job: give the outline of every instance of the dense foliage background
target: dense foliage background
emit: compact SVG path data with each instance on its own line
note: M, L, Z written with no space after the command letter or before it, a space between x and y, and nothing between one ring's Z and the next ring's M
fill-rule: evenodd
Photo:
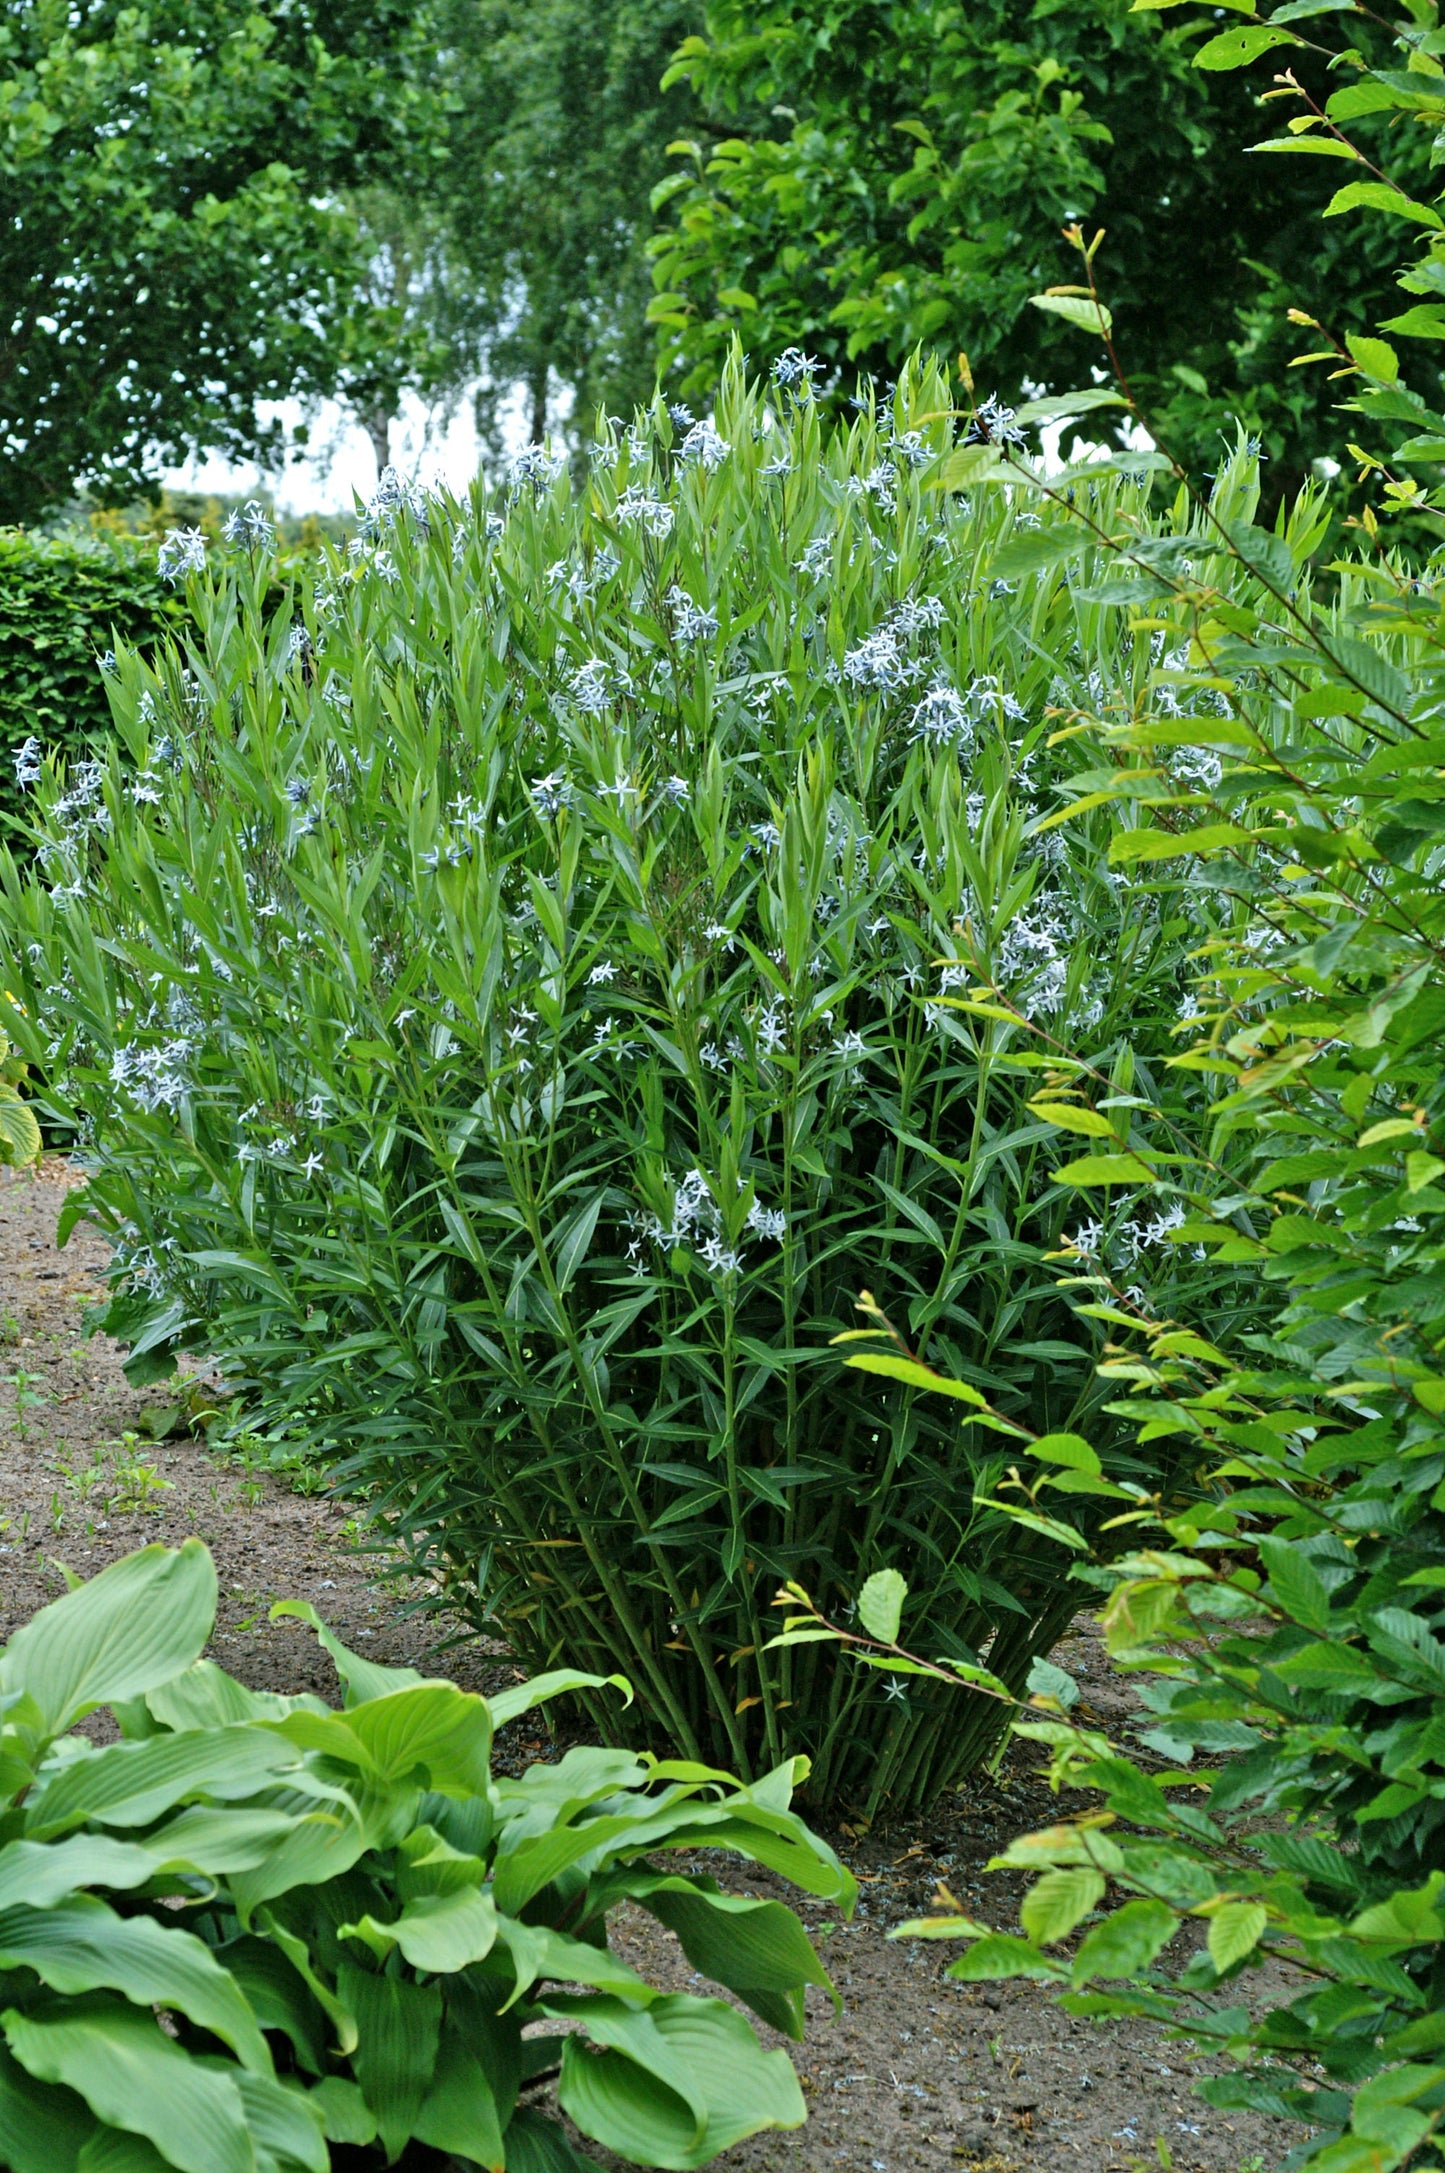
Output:
M378 174L401 186L429 152L435 105L420 80L435 68L430 13L406 0L291 0L241 12L227 0L161 0L143 11L98 0L70 9L24 0L0 24L0 181L0 521L30 521L86 481L126 495L199 445L236 456L279 457L285 434L257 403L334 390L343 356L333 337L365 264L358 234L336 193Z
M666 362L710 414L661 397L576 457L540 441L463 501L384 478L347 550L280 564L261 508L163 547L189 620L123 557L12 545L19 626L89 652L101 609L136 611L104 673L115 734L76 760L21 751L33 857L0 859L0 978L41 1105L87 1159L86 1211L116 1238L109 1320L142 1377L188 1347L220 1356L258 1423L360 1492L399 1562L554 1675L598 1724L762 1779L584 1749L508 1794L486 1783L480 1702L338 1652L348 1711L253 1698L200 1663L209 1573L194 1548L108 1573L186 1592L101 1638L105 1581L47 1611L0 1658L12 1824L60 1912L8 1907L1 2109L104 2125L117 2096L73 2112L118 2043L156 2048L161 1954L210 2000L205 2072L243 2130L282 2119L319 2173L329 2138L497 2157L511 2053L455 2091L453 2008L503 2044L497 1996L561 1976L600 1992L534 2003L602 2028L602 2059L561 2051L562 2101L599 2140L680 2167L801 2107L789 2073L730 2019L678 2013L677 2034L721 2031L706 2086L671 2065L672 2006L605 1956L609 1901L640 1899L768 2020L793 2026L817 1962L779 1914L727 1941L735 1900L628 1866L662 1809L670 1841L727 1838L841 1898L845 1882L786 1807L805 1746L817 1796L876 1811L928 1802L1014 1725L1090 1803L1000 1859L1036 1872L1015 1932L944 1908L912 1931L967 1944L955 1975L1047 1979L1081 2015L1148 2014L1221 2056L1203 2094L1307 2124L1294 2164L1340 2173L1435 2173L1445 2156L1445 1001L1445 613L1441 593L1445 224L1420 146L1445 128L1445 39L1426 0L1391 32L1344 0L1194 27L1096 1L968 10L714 3L654 106L636 101L671 10L619 5L582 24L562 3L452 22L451 77L413 86L409 155L470 109L481 185L341 168L313 211L356 254L332 369L383 455L402 387L456 388L467 355L507 356L540 433L574 394L634 381L644 185L681 95L736 134L686 149L657 258ZM105 1853L109 1775L227 1768L232 1730L271 1837L199 1821L227 1861ZM1102 1590L1112 1656L1144 1677L1143 1709L1111 1740L1046 1653L1085 1587ZM1008 407L925 352L965 342L1005 387L1046 384L1082 332L1081 393ZM274 2095L248 2001L292 1970L296 2086ZM1127 422L1167 442L1045 471L1032 433ZM1261 118L1222 78L1269 74L1286 128L1248 168L1230 154ZM1362 496L1347 527L1323 487L1343 404ZM423 2057L381 2084L369 2032L386 2008ZM1299 246L1318 156L1335 162L1327 241ZM103 1696L132 1742L55 1744ZM327 1836L295 1812L295 1787L330 1791ZM203 1902L204 1958L174 1922L174 1899ZM732 342L741 326L775 364L750 380ZM336 2032L323 2055L298 2021L311 1996ZM610 1706L620 1666L639 1692L631 1720ZM570 1910L588 1952L547 1945ZM93 1888L146 1894L123 1920Z
M1069 274L1061 227L1075 217L1104 225L1112 301L1131 375L1159 432L1197 468L1213 467L1233 421L1262 437L1271 505L1342 444L1326 378L1294 369L1293 307L1344 330L1377 317L1396 257L1388 226L1316 217L1325 196L1317 160L1242 155L1267 134L1268 55L1244 83L1192 64L1205 32L1191 17L1113 0L987 0L983 7L869 0L609 0L593 8L571 0L433 0L423 9L346 2L319 15L282 5L130 13L95 4L60 30L37 0L8 17L0 47L11 211L8 358L0 383L0 517L32 521L85 484L114 499L198 447L279 461L286 447L273 402L335 394L366 429L382 469L408 393L444 412L469 401L492 462L524 431L585 443L601 410L627 416L656 373L686 401L710 398L735 335L764 366L795 346L821 359L820 388L845 403L861 370L892 379L914 349L971 356L980 383L1010 398L1075 382L1069 334L1028 310L1029 295ZM1327 94L1326 60L1307 38L1289 56L1301 83ZM1425 170L1422 137L1394 132L1390 162L1406 181ZM1351 17L1366 52L1385 51L1379 25Z
M1074 275L1060 228L1077 219L1106 229L1103 263L1122 354L1152 426L1197 469L1215 466L1226 417L1259 434L1273 466L1266 483L1272 502L1291 492L1338 438L1330 386L1288 367L1301 342L1286 314L1291 305L1353 325L1370 322L1388 296L1396 252L1388 227L1322 223L1320 169L1313 160L1243 156L1270 128L1242 81L1192 66L1205 33L1195 16L1131 11L1128 0L977 0L939 6L932 0L709 0L705 33L685 44L671 76L693 86L705 125L658 196L665 229L653 245L664 372L690 398L714 385L732 336L763 361L796 344L817 355L844 396L862 369L891 376L918 344L946 356L967 349L978 383L1008 397L1076 384L1081 360L1075 334L1041 322L1028 297ZM1407 173L1425 163L1418 137L1392 142L1392 161ZM1326 83L1318 58L1306 47L1291 56L1306 82ZM1379 43L1374 26L1352 17L1351 36ZM1250 88L1267 89L1271 65L1251 70Z

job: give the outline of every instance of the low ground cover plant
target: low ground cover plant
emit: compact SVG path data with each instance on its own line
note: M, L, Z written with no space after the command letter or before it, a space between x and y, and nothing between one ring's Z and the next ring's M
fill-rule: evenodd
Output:
M916 370L843 433L824 432L798 357L764 387L734 369L711 420L658 410L604 436L580 499L553 454L533 447L497 496L457 506L386 486L350 559L292 572L292 621L263 607L273 575L264 542L196 556L187 596L201 634L156 667L126 650L109 680L117 738L106 761L39 781L36 877L5 870L0 955L25 1014L14 1025L91 1172L77 1205L118 1239L109 1319L140 1375L187 1346L216 1354L250 1401L250 1426L309 1442L387 1518L390 1541L446 1602L499 1629L532 1664L627 1670L638 1708L593 1715L748 1773L805 1748L819 1796L921 1801L987 1751L996 1719L927 1733L827 1651L763 1662L768 1598L781 1577L844 1593L887 1562L927 1563L935 1637L1018 1684L1074 1604L1054 1548L986 1507L999 1448L985 1421L959 1429L905 1381L840 1382L827 1349L864 1281L881 1288L938 1367L1033 1423L1070 1426L1097 1404L1098 1327L1062 1302L1039 1258L1066 1239L1069 1202L1049 1178L1050 1129L951 995L986 967L1044 1036L1090 1046L1122 1099L1203 1100L1196 1082L1167 1083L1185 951L1213 932L1220 902L1183 884L1134 888L1107 864L1105 827L1055 828L1061 725L1132 708L1169 658L1092 590L1089 550L1038 578L1041 497L987 488L998 446L1056 414L979 408L960 424L942 376ZM1153 531L1146 455L1090 463L1073 487L1099 520ZM1112 1235L1146 1277L1175 1272L1155 1217L1119 1213ZM1218 480L1219 513L1247 520L1257 479L1242 453ZM1174 760L1180 783L1219 764L1181 709ZM1320 509L1308 499L1279 549L1306 564ZM1133 1467L1129 1429L1094 1411L1103 1451Z
M789 1763L751 1788L699 1767L588 1747L512 1779L490 1776L492 1729L566 1687L567 1675L542 1678L489 1701L343 1649L304 1602L280 1604L316 1627L345 1685L345 1708L248 1690L200 1655L214 1622L215 1570L195 1539L177 1551L145 1547L43 1609L0 1652L0 2163L14 2172L301 2173L465 2163L513 2173L564 2173L590 2164L543 2102L545 2082L580 2132L637 2164L690 2169L760 2128L801 2125L805 2105L786 2053L764 2050L738 2008L712 1996L661 1993L607 1948L608 1912L627 1899L672 1928L695 1967L790 2037L802 2036L805 1987L832 1988L799 1922L782 1903L725 1895L709 1875L658 1868L664 1851L727 1848L851 1908L852 1878L788 1806L799 1769ZM102 1707L120 1723L121 1740L98 1748L75 1724Z

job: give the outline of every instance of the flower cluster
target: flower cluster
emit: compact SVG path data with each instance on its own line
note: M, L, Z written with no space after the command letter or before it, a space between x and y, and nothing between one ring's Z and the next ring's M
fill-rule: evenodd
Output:
M535 498L547 492L565 469L566 455L549 445L531 444L517 454L511 463L510 478L514 491L529 489Z
M205 537L198 528L174 528L168 531L159 548L156 567L161 578L174 583L204 570L206 561Z
M730 443L721 436L711 418L704 418L693 425L681 442L679 452L684 460L695 461L709 471L715 470L732 450Z
M269 547L274 541L275 529L266 509L259 501L250 500L229 515L222 528L223 541L231 545L248 549L261 549Z
M796 347L788 347L776 359L773 366L773 381L779 388L811 391L814 377L821 367L820 361Z
M658 541L664 539L671 533L675 519L675 511L671 504L652 496L639 485L628 486L617 500L614 515L619 527L639 527Z
M844 654L843 676L858 688L889 692L899 691L916 682L925 667L917 660L906 654L900 629L885 623Z
M174 1113L191 1088L191 1081L186 1068L192 1052L190 1037L179 1037L158 1045L132 1044L115 1046L109 1072L114 1088L128 1093L146 1115L163 1108Z
M575 789L563 771L558 770L532 780L529 790L529 795L537 812L546 817L554 816L563 809L575 804Z
M681 643L690 644L713 637L719 632L719 621L716 614L695 604L679 584L674 583L668 592L666 600L671 609L674 635Z
M624 670L602 658L594 656L585 660L573 673L568 683L568 691L577 711L588 716L605 716L618 699L624 698L634 690L630 675Z
M394 466L388 465L381 473L376 490L366 507L360 526L363 537L375 538L394 526L399 515L405 512L424 536L430 533L430 518L427 494L420 486L403 478Z
M738 1273L746 1256L741 1245L725 1241L723 1214L705 1175L694 1167L674 1186L670 1225L653 1213L634 1214L630 1219L634 1234L626 1253L635 1273L644 1273L643 1242L651 1242L665 1251L684 1246L716 1275L727 1277ZM768 1209L755 1199L750 1203L742 1229L765 1242L782 1243L787 1233L787 1216L780 1210Z
M963 434L962 443L988 443L1010 447L1021 447L1027 445L1027 432L1017 421L1016 411L998 399L997 395L990 395L978 403Z

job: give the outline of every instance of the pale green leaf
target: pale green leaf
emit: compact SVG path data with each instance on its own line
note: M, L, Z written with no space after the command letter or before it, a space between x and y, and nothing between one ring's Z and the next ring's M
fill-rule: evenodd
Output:
M443 1895L421 1895L409 1901L394 1922L380 1922L370 1916L338 1927L339 1936L359 1936L382 1957L395 1945L412 1967L429 1974L453 1974L485 1958L497 1937L497 1912L491 1897L468 1884Z
M256 2173L236 2071L200 2066L162 2031L153 2016L114 2002L77 2003L74 2012L27 2015L10 2009L0 2019L11 2054L37 2079L70 2087L109 2125L148 2138L177 2173Z
M1208 1952L1216 1970L1222 1974L1252 1953L1267 1928L1269 1914L1262 1904L1244 1901L1225 1902L1208 1920Z
M801 2127L807 2113L791 2061L780 2051L764 2052L746 2021L723 2002L675 1995L657 2001L644 2015L630 2014L614 2001L576 2001L565 2010L604 2051L590 2056L579 2037L566 2038L558 2101L585 2135L624 2156L684 2173L762 2129Z
M858 1618L868 1635L885 1644L894 1644L897 1639L908 1588L906 1581L897 1570L888 1568L873 1573L865 1582L857 1598Z
M198 1658L215 1619L216 1577L210 1554L198 1539L187 1539L178 1551L153 1544L125 1557L39 1611L14 1636L0 1657L0 1691L21 1690L31 1694L49 1731L57 1734L98 1704L141 1696L190 1666Z
M138 2006L176 2009L229 2044L242 2064L266 2075L272 2071L271 2054L252 2011L230 1975L203 1941L181 1927L164 1925L142 1915L124 1918L94 1896L76 1896L46 1909L16 1905L0 1911L0 1969L32 1969L42 1982L61 1994L78 1994L101 1989L119 1991Z
M1106 1883L1102 1874L1088 1865L1065 1866L1046 1872L1027 1893L1020 1908L1020 1921L1030 1941L1039 1947L1054 1944L1067 1937L1079 1922L1095 1908L1104 1895Z
M632 1702L632 1687L627 1678L619 1674L602 1676L565 1668L544 1673L505 1691L489 1695L486 1701L496 1729L557 1696L570 1694L579 1689L616 1688L622 1693L624 1706Z

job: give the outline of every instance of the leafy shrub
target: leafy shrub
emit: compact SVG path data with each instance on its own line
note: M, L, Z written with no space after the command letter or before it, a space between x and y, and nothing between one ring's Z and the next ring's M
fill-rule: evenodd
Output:
M852 1879L787 1806L796 1768L785 1765L751 1790L699 1767L586 1748L513 1779L488 1777L492 1728L566 1687L568 1676L537 1680L490 1701L347 1653L302 1602L279 1607L315 1624L343 1679L347 1706L250 1691L199 1656L212 1627L217 1583L208 1551L194 1539L175 1552L154 1545L124 1559L34 1616L0 1655L0 1781L7 1805L0 1859L0 2164L22 2173L79 2165L135 2173L290 2173L463 2162L516 2173L564 2173L590 2164L529 2093L556 2071L558 2102L583 2133L638 2163L688 2169L760 2128L801 2125L805 2106L787 2054L764 2050L738 2010L717 1998L660 1993L607 1948L607 1914L628 1899L674 1930L695 1966L790 2036L802 2036L805 1986L829 1981L798 1921L782 1903L725 1896L709 1876L658 1871L648 1859L660 1850L726 1847L851 1907ZM124 1738L102 1748L70 1730L97 1707L110 1707Z
M40 540L20 533L0 532L0 808L14 815L23 804L14 786L14 756L32 738L74 760L87 752L93 740L111 729L111 712L97 659L118 640L145 650L184 620L184 605L159 578L153 557L139 552Z
M1064 851L1051 827L1057 721L1141 695L1159 653L1090 595L1091 556L1014 592L1041 541L1030 501L932 487L999 471L984 423L954 452L946 385L927 374L827 438L805 387L769 399L734 373L711 423L683 426L661 411L601 445L581 504L546 452L527 453L499 507L379 500L368 550L315 585L297 570L298 628L263 621L264 553L189 591L201 638L158 669L122 655L114 692L121 743L100 770L40 787L41 881L6 874L2 957L31 1018L15 1022L93 1169L82 1204L119 1238L110 1325L142 1371L185 1345L213 1350L252 1397L252 1425L300 1432L373 1497L410 1563L537 1665L624 1666L639 1692L639 1727L745 1772L806 1748L818 1793L919 1801L979 1757L996 1722L930 1739L826 1652L761 1663L765 1605L780 1576L843 1592L888 1561L929 1564L935 1638L1018 1683L1074 1605L1053 1546L974 1503L1001 1469L985 1424L947 1425L907 1381L840 1385L825 1344L872 1281L937 1365L1037 1425L1072 1425L1095 1403L1096 1325L1070 1311L1039 1258L1063 1239L1067 1197L1048 1179L1050 1127L1025 1107L1041 1058L979 1031L948 994L984 961L1044 1036L1088 1036L1120 1098L1200 1099L1156 1074L1179 1011L1181 955L1214 927L1211 901L1117 881L1087 820ZM1105 462L1076 477L1079 502L1105 523L1147 524L1147 486ZM1219 505L1247 513L1255 482L1240 460L1221 473ZM1158 1232L1120 1217L1120 1239L1147 1263ZM1126 1428L1098 1419L1106 1449L1129 1455Z
M1056 1984L1075 2013L1154 2015L1226 2062L1199 2090L1216 2107L1249 2107L1309 2124L1289 2163L1328 2173L1422 2173L1445 2164L1445 1136L1445 890L1445 586L1435 565L1420 572L1386 554L1342 568L1333 616L1309 609L1276 538L1221 524L1221 554L1253 569L1253 591L1116 538L1117 587L1188 648L1200 684L1226 696L1217 779L1181 795L1167 772L1173 721L1143 712L1103 732L1107 762L1076 777L1081 807L1114 797L1121 812L1109 855L1116 867L1178 869L1239 907L1200 960L1192 1045L1175 1064L1219 1082L1212 1139L1185 1156L1164 1111L1135 1108L1118 1152L1063 1161L1058 1180L1089 1192L1145 1170L1173 1238L1260 1281L1270 1299L1267 1329L1239 1342L1160 1315L1146 1292L1122 1288L1101 1239L1070 1282L1116 1333L1101 1369L1141 1444L1179 1442L1202 1473L1201 1498L1172 1514L1155 1489L1113 1483L1082 1436L1026 1441L1033 1476L1014 1475L1016 1514L1087 1554L1054 1496L1111 1494L1142 1545L1075 1573L1108 1591L1105 1621L1116 1662L1143 1671L1144 1724L1128 1750L1068 1717L1078 1693L1061 1669L1037 1664L1026 1734L1050 1746L1054 1781L1099 1792L1087 1813L1013 1842L1002 1861L1040 1873L1021 1907L1022 1938L948 1914L911 1929L970 1941L960 1977L1030 1975ZM1440 66L1413 26L1401 35L1412 67L1356 86L1336 111L1445 110L1430 86ZM1057 1067L1048 1114L1067 1132L1098 1130L1107 1080L1082 1060ZM1384 344L1355 338L1366 411L1398 420L1421 405L1386 384L1396 360ZM1004 1702L1009 1685L895 1650L867 1656ZM902 1579L864 1587L859 1610L875 1639L897 1639ZM1283 25L1246 25L1216 41L1237 57L1295 38ZM1387 480L1385 510L1421 512L1426 494ZM805 1607L784 1636L837 1637ZM963 1000L987 1016L1006 1006L983 984ZM1350 200L1394 209L1382 183Z

